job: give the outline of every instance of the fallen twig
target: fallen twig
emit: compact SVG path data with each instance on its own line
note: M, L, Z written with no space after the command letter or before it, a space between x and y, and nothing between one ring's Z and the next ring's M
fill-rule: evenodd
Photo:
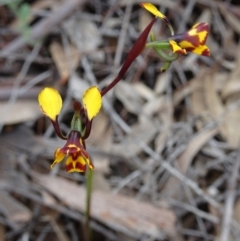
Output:
M236 186L239 175L240 163L240 152L239 150L237 159L232 168L232 174L230 177L230 179L228 185L228 189L226 193L226 199L225 206L223 214L222 230L221 237L221 241L227 241L231 238L229 236L231 220L232 218L234 201L236 196Z

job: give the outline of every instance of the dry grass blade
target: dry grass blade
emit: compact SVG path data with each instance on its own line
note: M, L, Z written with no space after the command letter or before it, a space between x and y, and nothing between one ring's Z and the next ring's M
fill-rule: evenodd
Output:
M219 128L214 128L212 129L207 129L201 132L196 135L190 140L188 145L185 150L178 158L178 164L182 173L186 173L187 169L191 163L193 159L196 155L207 142L214 136L219 132Z
M236 161L232 167L232 169L231 176L229 180L228 187L225 204L223 219L222 225L221 240L222 241L228 241L230 238L230 229L233 212L233 208L236 195L236 187L237 181L239 177L240 163L240 150Z

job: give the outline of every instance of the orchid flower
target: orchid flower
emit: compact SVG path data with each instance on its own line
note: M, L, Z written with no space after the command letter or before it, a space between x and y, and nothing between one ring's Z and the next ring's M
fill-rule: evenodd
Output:
M40 108L45 115L50 118L54 127L55 131L60 138L67 140L66 144L62 148L58 148L55 152L54 156L55 160L51 166L51 169L56 164L62 161L66 155L67 159L66 160L66 172L84 172L86 169L86 163L93 170L93 165L86 150L85 142L84 140L89 136L91 129L91 125L93 117L97 115L100 110L102 104L102 100L101 93L96 86L92 86L86 90L83 96L82 100L82 104L77 101L74 104L74 114L71 125L70 131L67 137L63 135L60 129L58 121L58 116L61 110L62 106L62 99L58 91L55 89L47 87L42 90L39 94L38 99Z

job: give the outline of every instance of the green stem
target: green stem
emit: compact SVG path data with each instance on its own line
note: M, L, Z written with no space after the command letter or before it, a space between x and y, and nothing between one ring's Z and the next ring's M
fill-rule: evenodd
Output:
M170 45L168 41L155 41L147 43L146 43L145 47L147 48L152 47L158 47L162 49L171 49Z
M170 67L171 63L172 62L165 62L162 68L161 67L161 72L164 72Z
M93 180L93 170L88 167L87 168L87 182L86 191L87 191L86 195L86 199L85 216L85 225L86 241L90 241L91 239L90 221L91 205L92 188Z
M161 57L166 61L168 62L172 62L176 60L179 56L177 53L173 53L169 55L168 55L162 50L156 47L153 47L153 48L157 54Z
M156 39L154 33L151 32L150 35L151 42L149 44L148 42L148 46L152 43L158 43L151 46L154 50L160 57L166 61L161 71L165 71L170 66L171 62L175 61L178 57L179 55L176 53L171 52L169 55L165 53L161 48L166 49L167 45L170 50L170 46L168 42L167 44L166 41L162 42L156 41ZM160 43L162 44L159 44Z

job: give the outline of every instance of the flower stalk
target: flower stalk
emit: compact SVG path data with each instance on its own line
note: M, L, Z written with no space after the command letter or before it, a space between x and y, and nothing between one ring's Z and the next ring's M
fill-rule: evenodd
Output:
M86 191L85 214L85 232L86 238L85 236L86 241L90 241L91 239L91 230L90 226L91 208L92 191L93 189L93 179L94 171L92 169L88 168L87 169L87 173L86 171L87 176Z

